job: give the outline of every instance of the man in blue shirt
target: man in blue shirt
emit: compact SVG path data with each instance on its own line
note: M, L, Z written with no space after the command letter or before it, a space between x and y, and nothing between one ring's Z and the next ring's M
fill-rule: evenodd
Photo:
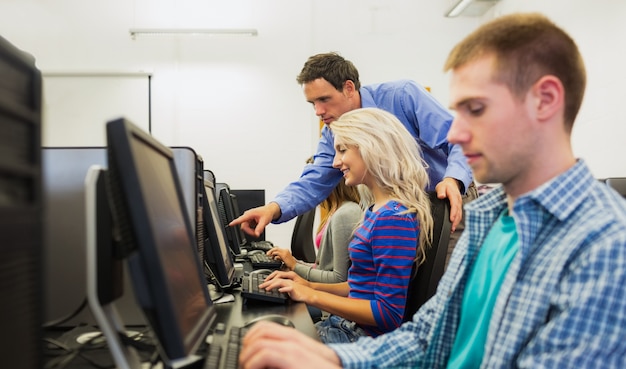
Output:
M478 182L503 184L466 206L466 227L434 297L422 306L410 321L393 331L374 338L367 337L350 344L323 345L293 330L267 323L253 327L245 338L240 362L244 368L373 368L626 368L626 202L618 193L594 178L584 161L574 156L571 144L572 127L583 98L586 81L584 64L574 41L550 20L539 14L512 14L486 23L456 46L449 55L444 69L451 71L451 106L458 112L448 135L449 142L461 145Z
M313 165L308 165L298 180L290 184L267 205L249 210L231 224L241 224L244 231L258 236L269 222L281 223L312 209L325 199L339 181L342 175L340 171L331 166L335 153L332 133L329 126L344 113L358 108L375 107L391 112L400 120L418 142L429 174L430 181L428 190L436 190L439 198L448 198L451 205L450 217L453 231L462 219L462 197L472 182L472 174L460 147L449 143L446 138L453 116L425 89L412 81L404 80L365 86L360 85L358 71L352 63L334 52L311 56L307 61L297 79L303 88L306 99L315 108L315 113L324 123ZM478 195L472 187L470 200Z

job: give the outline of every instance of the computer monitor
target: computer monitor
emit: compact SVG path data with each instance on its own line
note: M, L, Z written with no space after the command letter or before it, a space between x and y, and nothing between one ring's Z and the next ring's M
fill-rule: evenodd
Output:
M42 177L44 205L44 238L46 247L43 252L45 284L44 327L74 327L82 323L89 324L95 323L89 309L85 309L86 285L85 260L86 256L85 241L86 237L85 228L85 177L90 166L95 165L106 167L106 149L102 147L43 147L42 152L42 162L43 170Z
M230 196L233 209L234 216L235 218L239 217L242 213L240 209L238 198L236 194L229 190L229 194ZM248 242L245 232L243 231L239 225L235 226L235 228L238 232L240 241L240 245L243 246L247 244Z
M170 147L174 153L174 158L187 210L192 224L192 228L195 232L197 241L197 248L200 260L204 259L204 242L203 238L204 232L203 227L202 206L202 199L204 168L203 159L195 150L190 147L180 146Z
M85 177L91 165L98 165L106 169L108 164L106 147L43 147L41 156L42 160L42 183L44 206L44 272L44 327L51 328L74 327L78 325L97 325L92 312L85 308L86 274L85 257L86 253L85 244ZM202 209L201 195L203 189L197 185L198 174L202 175L202 159L190 147L171 147L188 215L197 232L202 233L202 216L197 214ZM145 326L146 322L132 294L132 285L128 277L124 277L124 288L126 292L117 303L118 310L127 326ZM204 237L198 237L198 254L203 255ZM107 237L106 232L98 232L97 238Z
M118 368L123 369L139 369L141 365L139 356L134 347L124 344L122 336L135 335L139 332L124 332L124 323L117 308L119 302L124 295L124 261L125 255L118 254L113 238L112 230L111 213L106 191L106 170L98 165L92 165L88 170L85 180L85 237L87 295L90 307L102 333L106 338L109 350ZM89 341L95 332L86 331L75 338L79 342L85 340Z
M203 201L204 207L203 211L205 238L205 260L211 274L217 287L221 289L231 287L235 281L235 268L232 256L224 234L220 218L218 212L214 186L211 181L204 179L204 197Z
M238 217L238 215L235 210L230 193L230 187L225 183L216 183L216 195L218 198L218 208L225 233L227 237L231 250L236 255L241 254L241 246L245 245L246 241L244 237L242 240L243 233L238 225L233 227L229 226L230 222Z
M241 214L247 210L265 205L265 190L261 189L237 189L231 188L230 193L236 195L237 199L237 203ZM265 230L257 237L246 233L246 239L248 244L254 242L261 241L265 240Z
M0 37L0 239L0 294L2 301L0 312L0 353L3 367L12 368L34 369L43 367L41 322L42 318L42 234L43 203L41 193L41 163L40 159L42 119L42 79L33 57Z
M167 367L175 367L177 362L189 360L206 335L216 316L216 311L210 300L206 283L196 249L196 244L190 221L187 215L171 149L163 145L147 133L127 120L121 118L107 123L106 128L107 134L109 199L113 215L113 234L122 254L127 255L129 270L136 297L159 343L161 357Z

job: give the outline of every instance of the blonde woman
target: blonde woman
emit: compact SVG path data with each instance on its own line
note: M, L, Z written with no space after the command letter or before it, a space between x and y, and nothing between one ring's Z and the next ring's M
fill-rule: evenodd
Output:
M285 269L296 272L300 276L311 282L333 283L346 281L350 262L348 247L354 231L363 217L363 211L360 205L360 194L358 188L354 186L346 186L343 178L331 193L320 205L325 211L316 232L315 244L319 247L315 263L307 263L296 259L287 248L274 248L268 251L268 255L279 259L283 261Z
M425 191L428 181L428 176L417 144L412 136L394 115L376 108L365 108L347 112L331 125L334 135L335 157L332 165L342 171L346 186L366 185L372 195L373 203L366 211L362 223L356 231L349 247L351 262L347 282L330 284L309 282L292 272L275 271L261 287L289 293L290 297L330 313L329 318L315 324L321 340L326 343L352 342L362 336L376 336L394 329L401 324L405 306L412 265L415 258L422 261L431 238L432 222L429 199Z

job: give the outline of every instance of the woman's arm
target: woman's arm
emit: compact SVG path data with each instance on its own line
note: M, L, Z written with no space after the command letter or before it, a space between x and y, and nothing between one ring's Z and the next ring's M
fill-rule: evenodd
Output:
M318 254L319 264L317 269L312 269L305 266L296 265L295 270L298 274L313 282L332 283L343 282L347 280L348 270L351 264L349 252L349 245L356 227L363 220L363 211L358 203L349 201L342 204L331 217L322 240ZM299 272L306 270L305 274Z

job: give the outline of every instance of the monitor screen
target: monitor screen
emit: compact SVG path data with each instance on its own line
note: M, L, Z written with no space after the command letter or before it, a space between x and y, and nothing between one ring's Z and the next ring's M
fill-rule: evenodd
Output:
M241 240L241 230L239 226L231 227L227 225L233 220L239 216L235 211L229 189L228 185L224 183L216 183L216 194L218 197L218 207L224 230L228 240L230 248L235 255L239 255L241 252L241 246L245 245L245 240Z
M203 211L205 236L205 258L208 267L215 280L217 287L224 288L229 287L233 284L235 276L235 268L229 247L225 238L218 212L213 183L205 178L204 183L205 194L204 192L204 207Z
M42 250L45 244L42 240L42 233L44 229L42 216L43 204L41 193L41 164L40 160L42 129L42 78L33 57L0 36L0 152L0 278L0 294L2 301L0 312L0 336L2 359L2 367L32 369L43 367L41 323L43 306Z
M195 240L190 221L186 211L171 149L167 148L141 129L124 119L118 119L107 123L108 175L108 190L113 213L114 229L113 234L120 247L120 253L128 255L128 266L136 297L159 342L162 359L167 362L190 356L203 340L216 315L215 309L211 303L195 245Z
M230 196L234 214L234 218L238 218L241 214L241 210L240 209L237 195L235 194L231 191L228 192ZM247 244L248 240L247 240L245 232L243 231L239 225L238 225L234 227L238 233L240 242L240 245L243 246Z
M238 207L239 207L239 213L242 214L247 210L265 205L265 190L259 189L235 189L231 188L230 193L236 195ZM257 241L265 240L265 230L257 237L249 234L245 234L247 244Z
M202 208L202 204L201 200L202 196L203 166L203 159L191 147L170 147L174 154L174 159L177 170L179 176L179 180L185 201L186 207L193 231L195 232L197 241L197 250L201 261L204 257L204 248L202 216L201 214Z

